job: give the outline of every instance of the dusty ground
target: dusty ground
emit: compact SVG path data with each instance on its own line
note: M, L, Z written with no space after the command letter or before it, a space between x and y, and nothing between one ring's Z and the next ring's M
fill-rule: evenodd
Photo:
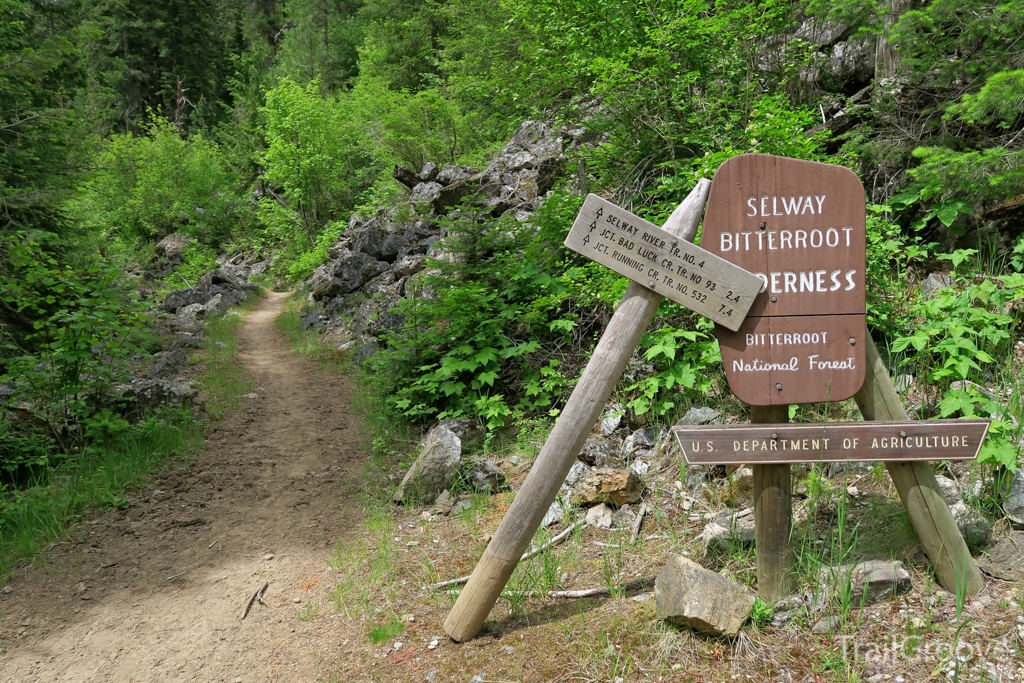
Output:
M331 620L298 620L303 585L327 571L326 557L362 513L354 501L364 451L359 419L350 406L351 394L343 379L294 354L273 322L287 297L273 293L254 310L239 330L240 355L251 374L256 395L212 431L204 448L187 466L177 465L131 502L130 508L94 518L12 580L0 598L0 641L7 645L0 659L1 681L305 681L318 679L325 658L340 656L332 651ZM265 606L256 604L243 622L239 618L248 597L266 581Z
M628 533L589 528L520 567L478 638L460 646L445 639L441 626L455 595L422 589L423 584L469 573L512 499L513 491L471 496L472 507L447 516L435 509L395 508L382 495L358 495L367 482L365 435L344 378L296 354L274 323L286 300L273 294L256 308L239 330L239 347L257 393L217 427L193 462L175 465L124 510L93 518L0 590L0 683L30 681L427 681L431 683L700 681L913 682L927 680L1024 681L1024 587L991 581L981 595L966 602L963 622L954 623L953 597L935 587L914 544L899 544L898 508L888 480L862 474L855 483L866 494L852 505L862 551L873 546L909 563L914 592L845 614L828 612L839 624L821 630L824 619L781 629L747 627L735 641L709 638L658 621L650 592L580 600L548 599L549 588L591 588L656 574L672 553L700 554L699 532L722 500L689 501L677 488L678 462L667 456L648 473L645 500L654 509L636 542ZM414 443L395 434L382 461L392 477L400 477ZM753 553L741 551L717 562L725 572L749 584L753 575ZM531 453L513 453L501 463L515 488L531 466ZM248 598L266 582L265 605L255 604L245 621L239 619ZM824 527L834 526L835 511L824 505ZM962 671L950 674L954 653L962 659Z

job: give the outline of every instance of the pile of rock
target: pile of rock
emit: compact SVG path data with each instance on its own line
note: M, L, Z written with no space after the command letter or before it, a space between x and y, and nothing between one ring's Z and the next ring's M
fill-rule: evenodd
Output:
M395 207L368 219L353 214L341 239L328 250L329 260L318 268L303 286L314 309L303 318L305 327L318 326L344 338L345 348L360 347L364 356L372 353L381 330L395 329L403 323L402 317L390 311L401 298L432 297L432 291L417 282L429 259L457 259L456 255L443 251L439 241L448 235L436 219L462 210L483 211L492 218L511 213L518 221L526 222L539 201L565 171L566 151L596 143L596 136L582 129L556 129L540 121L525 121L499 155L483 170L455 165L441 168L430 162L417 172L396 166L393 176L410 189L406 207Z
M249 268L247 273L226 262L218 269L205 273L194 286L173 291L167 296L161 305L161 309L176 316L175 327L186 331L196 327L197 321L210 315L226 312L229 308L242 302L258 291L258 286L247 279L253 269Z

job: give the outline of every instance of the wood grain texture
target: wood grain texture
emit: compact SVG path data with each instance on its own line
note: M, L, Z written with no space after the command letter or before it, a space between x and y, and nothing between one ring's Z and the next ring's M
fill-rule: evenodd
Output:
M967 595L977 594L984 586L984 582L951 513L940 492L930 464L926 462L886 462L886 466L916 533L941 585L948 591L955 594L958 584L962 583L966 587ZM868 334L867 341L868 372L864 385L855 398L865 420L906 420L907 415L874 343Z
M863 384L867 365L864 342L865 332L865 314L838 315L747 317L736 332L716 328L729 386L740 400L750 405L783 405L845 400L854 395Z
M732 330L738 329L761 287L761 280L748 272L591 193L586 199L565 241L565 246Z
M865 309L865 285L866 211L864 187L855 173L845 167L769 155L747 154L728 159L715 174L704 223L700 246L751 272L766 275L766 290L757 297L749 316L766 316L862 314ZM789 287L786 283L785 272L796 274ZM824 271L819 282L817 271ZM838 285L831 278L836 273Z
M791 594L795 588L793 573L793 555L789 540L792 520L791 501L791 469L789 464L754 464L753 469L755 527L755 539L757 558L757 593L765 602L772 604ZM788 406L753 406L751 423L788 423Z
M673 432L687 462L691 464L813 463L818 462L869 461L968 460L976 459L991 422L986 419L950 420L812 423L771 426L755 425L726 425L673 427Z
M534 535L559 489L662 300L663 296L634 282L629 287L529 473L444 623L444 630L454 641L463 642L476 636ZM693 241L710 187L708 181L702 179L663 227L681 240Z

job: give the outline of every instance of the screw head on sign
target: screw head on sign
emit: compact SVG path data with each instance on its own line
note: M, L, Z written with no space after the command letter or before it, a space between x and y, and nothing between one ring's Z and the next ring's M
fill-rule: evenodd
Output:
M671 245L674 246L675 246L678 244L678 240L676 239L672 239L671 241Z
M849 340L848 339L850 345L855 345L856 343L856 338L852 337L850 337Z
M771 439L773 440L777 440L778 438L778 437L777 433L772 433L771 435Z
M654 281L650 281L649 283L649 287L653 289L654 287L655 289L656 284Z
M905 438L907 437L907 433L905 431L901 431L900 434L901 437Z
M771 298L771 302L777 302L777 297L773 296Z
M776 383L776 389L781 391L783 389L783 385L780 383Z
M760 222L759 225L759 229L764 230L766 227L766 223L764 222Z

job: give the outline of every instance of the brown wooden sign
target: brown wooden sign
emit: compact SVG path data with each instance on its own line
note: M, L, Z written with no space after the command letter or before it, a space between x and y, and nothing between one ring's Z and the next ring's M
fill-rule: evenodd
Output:
M730 386L740 399L752 405L778 405L843 400L855 394L864 381L865 362L863 339L865 319L865 194L857 175L844 167L772 156L751 154L734 157L723 164L714 177L700 245L760 277L762 287L740 331L717 330Z
M761 285L761 279L720 257L681 239L601 198L591 194L587 198L565 241L565 246L732 330L738 329L746 316Z
M827 316L748 317L737 331L716 330L730 387L740 400L750 405L792 404L844 399L854 395L864 383L866 364L864 350L866 328L863 316L851 315Z
M953 419L949 420L851 422L805 424L765 424L674 427L673 431L686 461L691 464L740 464L863 461L971 460L976 458L989 428L989 419Z

